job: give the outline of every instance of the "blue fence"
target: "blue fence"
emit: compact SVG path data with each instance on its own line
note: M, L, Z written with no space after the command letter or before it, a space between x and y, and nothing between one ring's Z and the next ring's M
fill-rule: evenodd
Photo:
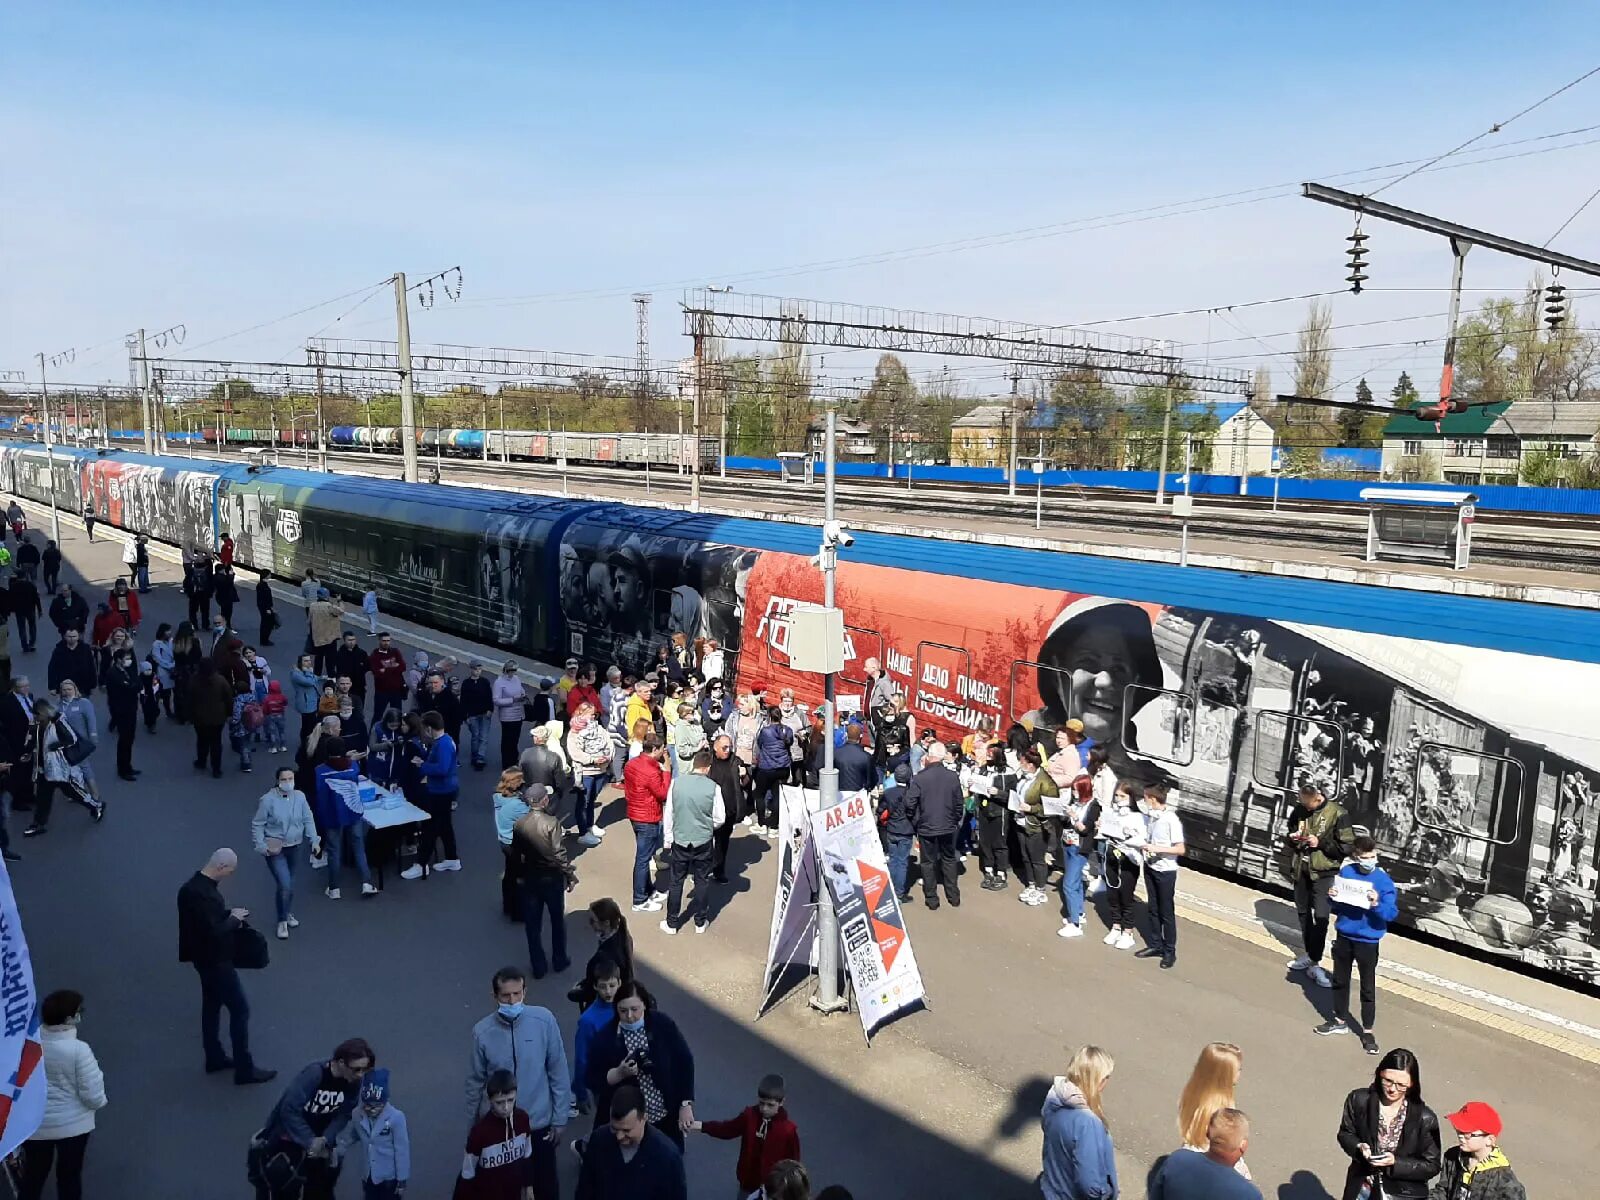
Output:
M1483 510L1600 516L1600 490L1485 485L1472 488ZM1044 487L1076 486L1153 493L1157 485L1157 471L1052 470L1043 473ZM1280 499L1358 502L1361 489L1373 486L1375 481L1284 478L1277 482ZM910 466L912 481L1004 484L1007 474L1002 468L927 466ZM1188 489L1196 496L1233 496L1241 494L1241 476L1195 474ZM839 477L887 479L885 464L840 463L836 467ZM777 459L728 456L730 469L778 473ZM1250 476L1247 482L1247 495L1270 498L1275 487L1271 476ZM1384 483L1384 487L1425 490L1454 485ZM1038 477L1026 469L1019 471L1019 487L1034 488ZM1167 491L1183 491L1182 474L1170 473L1167 478ZM906 479L907 466L901 463L896 470L896 479Z

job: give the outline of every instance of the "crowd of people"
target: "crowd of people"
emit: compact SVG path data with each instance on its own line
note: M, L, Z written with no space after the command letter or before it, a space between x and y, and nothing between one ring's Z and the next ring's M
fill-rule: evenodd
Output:
M94 770L101 729L93 698L104 687L119 779L136 780L135 735L167 723L193 727L196 771L223 774L225 744L241 774L265 754L275 767L250 821L250 849L273 879L275 937L291 938L300 868L321 870L324 898L339 901L352 869L364 899L381 895L377 873L393 858L404 881L463 869L454 824L466 771L481 774L492 804L504 914L524 926L529 964L495 973L493 1010L473 1029L468 1121L457 1198L555 1197L555 1153L567 1125L592 1113L588 1136L572 1138L584 1200L686 1196L681 1153L692 1133L738 1141L738 1194L786 1200L848 1196L838 1185L812 1193L780 1077L761 1079L754 1105L724 1121L700 1120L694 1106L694 1055L682 1033L635 975L631 919L657 919L661 934L707 930L729 888L733 836L779 837L784 784L815 788L831 741L841 794L871 799L898 899L911 900L915 868L927 909L961 906L964 873L1035 908L1059 899L1061 939L1082 939L1094 897L1104 902L1106 946L1176 965L1175 895L1185 836L1165 778L1120 779L1076 720L1056 729L982 726L957 741L923 728L875 660L861 704L829 729L787 689L734 685L721 647L674 634L642 675L567 659L561 673L527 682L515 659L498 667L406 653L378 626L375 590L360 605L364 637L312 571L299 584L307 607L302 654L274 669L264 653L281 627L268 577L256 585L257 638L239 632L231 543L184 555L188 621L158 625L142 647L140 595L149 591L148 548L134 538L97 617L61 572L60 549L23 531L0 571L23 653L33 652L41 576L58 636L47 665L48 699L10 669L8 626L0 640L10 691L0 703L0 761L13 809L33 812L27 836L47 833L54 799L64 795L101 821L107 804ZM1374 1056L1376 950L1394 914L1394 886L1340 804L1308 778L1284 841L1305 947L1290 967L1333 993L1317 1034L1355 1033ZM250 1176L259 1197L330 1197L345 1160L359 1153L366 1197L398 1197L409 1179L409 1128L370 1046L355 1038L297 1075L251 1143ZM1347 1196L1513 1197L1521 1192L1498 1144L1499 1116L1477 1101L1450 1115L1462 1147L1440 1156L1437 1121L1421 1104L1419 1068L1406 1050L1390 1050L1369 1087L1351 1095L1338 1141L1353 1160ZM276 1078L252 1059L242 970L266 958L246 912L222 898L240 855L221 848L179 891L180 955L200 981L203 1066L249 1086ZM1185 1153L1170 1155L1150 1185L1163 1200L1257 1194L1243 1165L1250 1124L1233 1103L1239 1050L1209 1045L1179 1106ZM1050 1200L1119 1194L1103 1096L1113 1065L1105 1051L1084 1047L1045 1101L1042 1193ZM629 895L588 905L595 947L569 997L576 1007L570 1063L558 1019L526 999L527 981L573 970L564 917L582 855L622 823L603 819L606 803L620 804L635 842ZM83 1069L78 1044L69 1120L47 1125L24 1156L28 1178L76 1178L104 1087ZM379 838L360 802L363 785L399 793L419 814L408 839ZM76 993L58 993L47 1023L65 1043L83 1005ZM1352 973L1361 976L1359 1020L1348 998ZM0 850L18 859L0 820ZM1321 967L1332 925L1331 975Z

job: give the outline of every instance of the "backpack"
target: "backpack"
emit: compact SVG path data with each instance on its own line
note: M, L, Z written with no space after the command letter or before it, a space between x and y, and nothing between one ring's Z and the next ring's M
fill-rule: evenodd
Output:
M241 721L243 728L247 731L253 732L259 730L264 724L264 713L261 703L253 698L245 703L242 710Z

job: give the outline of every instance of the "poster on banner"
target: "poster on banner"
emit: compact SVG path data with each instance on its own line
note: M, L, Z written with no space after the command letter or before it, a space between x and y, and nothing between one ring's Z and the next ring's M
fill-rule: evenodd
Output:
M851 977L864 1030L870 1036L876 1026L926 997L898 900L890 883L887 862L874 822L869 798L865 792L847 796L837 805L812 815L811 828L823 875L833 895L847 969Z
M815 851L808 836L810 812L815 810L820 799L817 792L786 785L780 788L779 820L775 845L779 857L768 951L764 976L762 1012L785 968L815 966Z
M28 950L8 870L0 860L0 1020L4 1020L0 1030L0 1158L11 1153L37 1130L43 1119L46 1095L38 999Z

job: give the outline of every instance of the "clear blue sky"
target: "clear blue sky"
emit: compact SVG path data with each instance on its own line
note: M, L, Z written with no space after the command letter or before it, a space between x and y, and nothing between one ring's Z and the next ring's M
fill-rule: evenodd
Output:
M461 263L469 302L415 315L417 339L630 354L630 289L742 274L1065 221L1439 153L1600 62L1600 27L1590 4L841 4L303 3L11 3L1 30L6 181L0 213L0 367L23 367L38 349L86 348L74 370L85 379L123 376L121 334L184 321L192 346L404 271L416 275ZM1040 321L1078 322L1341 287L1345 215L1291 198L967 251L738 283L758 291ZM1541 242L1600 181L1600 145L1416 177L1385 197ZM1288 306L1118 326L1252 367L1304 313ZM1372 229L1373 285L1440 289L1448 276L1443 245L1423 235ZM1600 123L1600 76L1489 139L1491 144ZM275 359L340 315L347 301L208 348L204 353ZM1340 323L1440 312L1437 292L1340 298ZM685 353L675 287L657 287L652 335L658 356ZM392 311L377 298L327 332L392 337ZM1528 269L1479 252L1470 262L1469 285L1515 287ZM1350 351L1338 365L1390 383L1406 351ZM1600 201L1562 236L1561 248L1600 258ZM1342 345L1437 334L1437 321L1341 333ZM828 363L870 369L870 355Z

